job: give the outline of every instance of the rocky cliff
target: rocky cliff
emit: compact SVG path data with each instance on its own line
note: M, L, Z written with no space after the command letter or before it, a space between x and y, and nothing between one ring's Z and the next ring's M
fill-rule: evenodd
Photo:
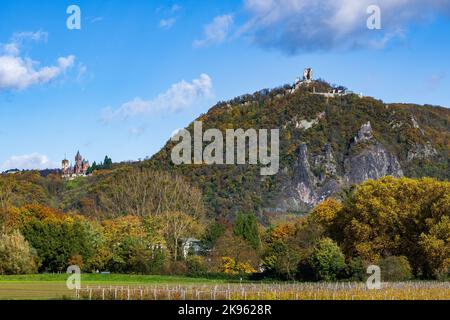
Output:
M403 172L397 157L386 149L383 145L374 139L371 124L369 121L362 125L349 146L348 155L344 157L342 173L338 173L337 164L333 154L333 150L331 144L325 144L322 153L314 155L309 153L306 142L300 145L297 160L294 166L292 178L286 181L282 188L281 196L277 202L276 210L287 211L306 211L330 196L337 196L341 190L354 184L359 184L369 179L377 179L388 175L396 177L403 177Z

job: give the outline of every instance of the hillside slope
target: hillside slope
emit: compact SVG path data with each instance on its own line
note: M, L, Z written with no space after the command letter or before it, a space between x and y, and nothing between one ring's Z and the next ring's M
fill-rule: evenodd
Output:
M343 189L370 179L376 179L386 175L416 177L430 176L440 179L449 179L450 129L450 110L442 107L401 104L386 104L371 97L360 97L353 94L331 97L316 94L312 92L327 92L331 87L323 81L315 81L311 85L292 91L290 86L270 90L264 90L251 95L242 96L231 101L219 103L197 119L203 122L203 129L216 128L223 132L229 128L280 129L280 170L276 176L260 176L258 167L249 165L173 165L170 156L174 143L169 141L164 148L149 160L147 165L161 169L174 170L188 177L201 188L212 215L228 217L239 211L255 211L260 213L266 211L305 212L326 197L339 195ZM187 128L193 135L193 123Z

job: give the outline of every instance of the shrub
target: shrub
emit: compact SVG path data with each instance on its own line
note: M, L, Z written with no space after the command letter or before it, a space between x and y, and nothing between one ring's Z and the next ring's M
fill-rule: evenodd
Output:
M37 269L34 250L30 247L28 243L19 231L15 231L11 234L4 234L0 235L0 274L22 274L35 273Z
M197 256L189 256L186 261L187 271L188 275L193 276L201 276L207 273L207 268L203 257Z
M79 267L81 268L79 269L83 269L84 265L83 258L81 255L77 254L70 257L67 263L69 265L75 265Z
M355 281L361 281L365 279L366 275L366 269L362 260L360 257L353 257L348 263L347 270L347 274L349 279Z
M233 258L227 257L222 257L222 272L226 274L233 275L243 275L255 273L256 271L251 265L250 263L246 262L236 262Z
M334 281L343 276L343 274L346 268L345 258L338 245L334 241L329 238L322 238L317 244L312 254L309 259L310 264L317 280Z
M152 260L151 251L144 248L132 248L130 253L126 271L129 272L139 274L150 274L152 270Z
M381 269L381 276L383 281L404 281L408 280L412 278L412 274L411 267L408 260L405 256L390 256L380 260L379 265Z
M186 265L185 261L168 261L162 273L164 274L181 276L182 275L186 275L188 270Z

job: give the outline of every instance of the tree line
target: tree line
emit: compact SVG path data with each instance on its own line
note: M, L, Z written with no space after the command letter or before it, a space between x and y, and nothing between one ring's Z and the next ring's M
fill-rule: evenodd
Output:
M111 217L82 216L74 209L64 212L48 203L38 203L45 196L25 197L18 202L18 194L41 190L21 183L20 176L0 176L0 274L13 274L39 272L63 272L70 264L77 264L86 272L107 271L119 273L210 275L237 276L312 281L334 281L343 279L364 280L367 266L374 264L381 266L383 280L430 279L445 279L449 277L450 259L450 183L427 178L417 179L386 177L376 181L370 180L350 190L340 199L329 198L318 205L307 215L286 222L262 225L254 212L240 212L232 219L211 219L205 209L201 192L182 177L146 168L127 168L117 170L104 181L100 201L111 210ZM184 247L188 238L198 238L199 251ZM35 199L19 206L23 199Z

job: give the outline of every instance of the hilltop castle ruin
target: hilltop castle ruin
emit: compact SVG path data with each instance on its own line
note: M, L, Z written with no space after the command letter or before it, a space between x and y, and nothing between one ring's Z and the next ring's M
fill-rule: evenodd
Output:
M314 85L315 81L313 78L313 68L305 68L304 71L302 80L299 78L296 79L291 93L295 92L298 89L303 86L307 86L308 87L312 85L313 94L321 95L327 98L331 98L339 96L344 96L349 94L353 94L353 92L346 89L347 88L340 87L336 88L332 88L326 92L317 92ZM358 95L362 98L362 93Z

